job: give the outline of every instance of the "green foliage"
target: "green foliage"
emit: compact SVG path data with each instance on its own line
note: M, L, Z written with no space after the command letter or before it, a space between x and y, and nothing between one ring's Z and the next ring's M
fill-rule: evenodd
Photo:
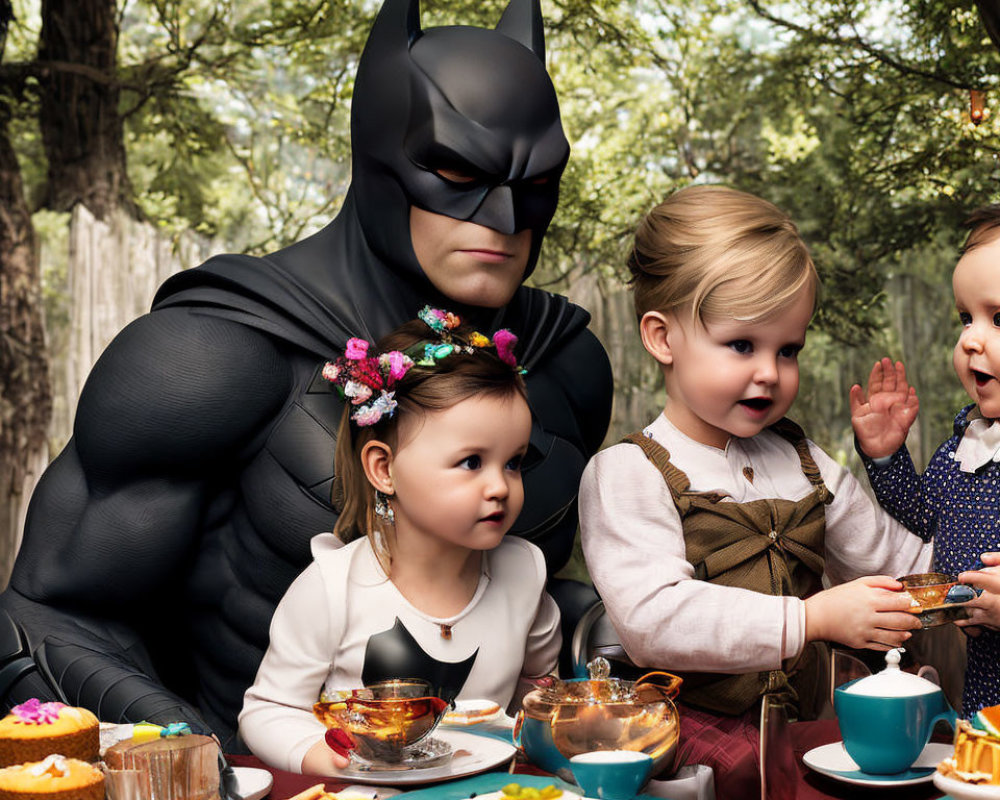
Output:
M954 0L544 0L548 58L573 152L562 186L562 201L532 282L564 292L595 277L605 296L619 291L630 232L639 216L671 190L692 182L721 182L763 195L789 211L810 243L825 287L804 363L803 389L795 414L821 443L851 456L845 392L883 352L906 357L922 398L920 457L948 432L951 416L962 401L947 358L956 333L950 320L950 276L965 217L972 208L996 198L1000 151L1000 61L971 3ZM262 252L295 240L328 222L342 200L350 175L349 111L355 67L378 6L376 0L133 0L122 5L119 69L130 172L137 202L146 216L171 230L196 229L240 250ZM22 81L5 81L26 184L35 197L46 171L34 118L36 98L30 69ZM495 25L506 0L427 0L422 9L423 24ZM3 60L6 67L31 64L39 30L38 0L17 0ZM967 121L970 88L984 89L997 110L976 128ZM623 393L649 386L655 374L619 374Z

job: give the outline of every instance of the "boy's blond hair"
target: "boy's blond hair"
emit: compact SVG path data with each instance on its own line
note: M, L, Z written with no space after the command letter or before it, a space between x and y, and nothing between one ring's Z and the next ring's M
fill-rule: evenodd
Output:
M1000 204L991 204L978 209L965 221L965 226L970 230L961 251L963 255L974 248L992 242L1000 233Z
M680 189L650 211L640 222L628 263L636 313L639 320L648 310L669 313L689 308L693 322L727 318L756 322L773 316L787 306L804 285L816 291L819 279L809 251L790 218L773 204L753 195L722 186L697 185Z

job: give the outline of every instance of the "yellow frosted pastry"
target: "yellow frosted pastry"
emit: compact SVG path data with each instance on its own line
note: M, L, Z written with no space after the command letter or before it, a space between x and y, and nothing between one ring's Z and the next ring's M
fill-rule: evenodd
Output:
M0 800L105 800L104 777L101 771L89 763L55 754L43 760L0 769Z
M956 728L955 739L955 752L953 756L941 762L937 770L946 776L968 783L987 785L1000 785L1000 738L985 730L977 729L967 720L959 720Z
M12 708L10 714L0 720L0 767L41 760L49 755L58 753L68 758L77 758L87 762L97 760L99 747L99 723L95 715L88 710L54 702L43 703L35 698Z

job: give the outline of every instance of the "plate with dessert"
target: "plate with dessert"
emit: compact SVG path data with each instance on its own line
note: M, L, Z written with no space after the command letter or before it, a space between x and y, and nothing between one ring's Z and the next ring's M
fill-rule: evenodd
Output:
M106 794L114 799L119 790L133 794L137 788L143 797L152 796L149 787L155 784L162 789L159 795L164 800L181 800L190 796L205 797L218 796L220 781L218 744L212 737L193 734L186 723L167 725L102 725L89 710L60 703L31 699L14 707L0 721L0 797L71 797L75 800L104 800Z
M956 800L1000 800L1000 706L991 706L983 709L975 714L971 720L959 720L955 734L953 751L939 764L933 778L936 787Z
M560 789L552 785L540 788L530 787L524 787L517 783L513 783L500 790L482 794L478 794L466 800L529 800L588 800L573 792Z

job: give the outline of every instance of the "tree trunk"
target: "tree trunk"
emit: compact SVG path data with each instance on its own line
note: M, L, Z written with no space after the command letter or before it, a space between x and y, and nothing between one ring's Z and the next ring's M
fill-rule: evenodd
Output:
M37 243L23 189L19 167L8 135L9 107L0 97L0 586L5 586L18 544L27 498L47 458L46 436L52 403L41 307Z
M115 0L43 0L41 37L38 58L45 69L40 83L41 99L39 119L46 153L49 161L45 206L57 211L69 211L77 202L83 202L95 217L103 220L115 207L124 206L131 211L122 124L119 112L119 89L116 79L116 56L118 32Z

